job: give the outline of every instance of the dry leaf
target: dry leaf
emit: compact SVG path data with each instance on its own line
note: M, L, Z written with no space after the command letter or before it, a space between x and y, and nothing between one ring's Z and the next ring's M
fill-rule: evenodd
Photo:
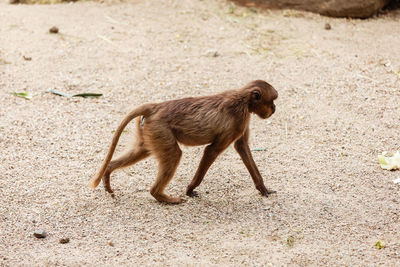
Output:
M374 244L374 246L376 249L380 249L385 248L385 245L383 241L379 240Z

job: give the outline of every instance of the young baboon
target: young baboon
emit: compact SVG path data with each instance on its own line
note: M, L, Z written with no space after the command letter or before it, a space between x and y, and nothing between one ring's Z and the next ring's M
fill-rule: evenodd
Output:
M95 188L102 180L106 191L113 194L110 184L110 174L117 169L126 167L146 158L153 153L159 162L157 178L150 191L153 197L161 202L177 204L182 202L182 198L169 196L163 192L171 180L180 161L182 152L178 144L193 146L209 144L205 149L198 168L186 191L187 196L196 196L195 188L199 186L207 171L216 158L233 142L235 148L248 170L257 189L265 196L275 192L267 189L252 156L248 145L250 113L254 113L263 119L270 117L275 111L274 101L278 96L277 91L267 82L260 80L256 80L237 90L226 91L216 95L191 98L186 98L158 103L142 105L130 112L119 125L114 135L107 155L97 175L91 180L90 187ZM135 117L139 117L137 121L137 139L135 145L127 152L115 160L111 160L121 134L128 123Z

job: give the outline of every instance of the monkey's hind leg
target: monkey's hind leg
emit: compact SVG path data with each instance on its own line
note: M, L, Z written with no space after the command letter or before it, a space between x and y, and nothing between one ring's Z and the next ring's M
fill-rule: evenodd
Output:
M111 189L110 182L110 174L117 169L127 167L136 163L139 161L144 159L150 155L150 153L147 149L146 150L142 144L136 144L132 149L128 151L117 159L111 161L102 179L105 190L113 196L113 190Z
M157 178L150 191L151 195L158 201L167 203L172 204L178 204L182 202L182 198L178 197L171 197L164 193L166 187L173 177L178 165L181 158L182 152L175 140L174 144L168 145L165 144L158 147L154 152L159 162L158 173Z

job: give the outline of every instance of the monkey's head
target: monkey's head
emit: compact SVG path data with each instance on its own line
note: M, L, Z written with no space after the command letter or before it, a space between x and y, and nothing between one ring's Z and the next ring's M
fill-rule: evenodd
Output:
M271 85L264 81L260 80L255 81L251 82L245 87L247 92L249 93L249 111L258 115L260 118L265 119L271 116L275 111L275 107L274 100L278 98L278 93Z

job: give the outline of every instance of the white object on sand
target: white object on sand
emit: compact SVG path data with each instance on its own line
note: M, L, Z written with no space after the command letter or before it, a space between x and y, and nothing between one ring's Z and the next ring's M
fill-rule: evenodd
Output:
M400 169L400 153L398 150L392 157L388 156L386 156L386 152L385 152L380 155L378 155L378 160L382 169L389 170L393 170Z

